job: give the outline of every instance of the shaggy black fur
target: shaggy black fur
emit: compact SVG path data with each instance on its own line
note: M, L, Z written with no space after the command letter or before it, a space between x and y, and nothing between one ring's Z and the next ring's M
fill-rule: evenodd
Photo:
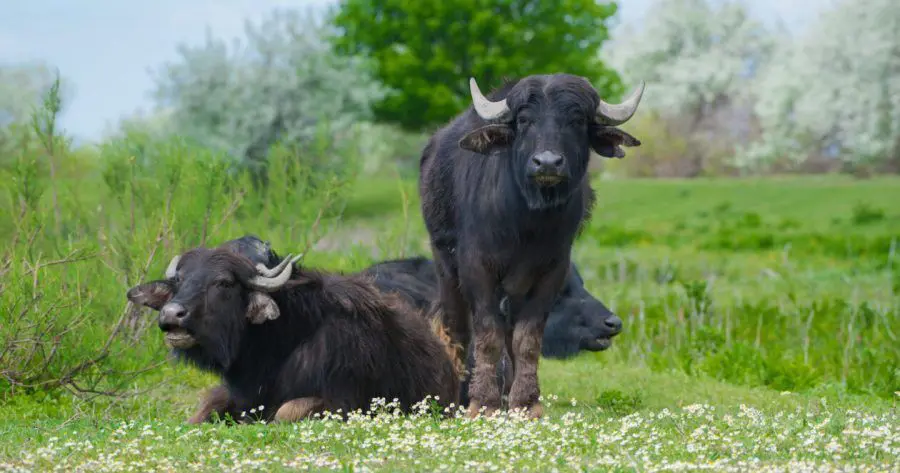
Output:
M322 400L318 410L338 411L367 410L373 398L398 399L404 410L428 395L438 395L442 406L458 401L459 374L449 346L416 310L398 298L378 291L367 277L332 275L295 266L289 281L278 291L262 293L247 284L256 273L255 262L278 262L270 248L245 244L256 238L251 236L229 242L216 249L196 248L182 255L175 280L158 280L138 285L128 291L128 299L160 311L160 324L178 357L221 376L224 386L208 396L209 412L198 413L192 421L201 421L213 412L235 416L260 405L266 406L263 417L270 420L285 402L305 398ZM260 306L267 310L268 318L260 319ZM173 307L178 307L178 316L173 316Z
M530 76L507 84L488 96L493 102L505 98L512 114L509 122L487 123L470 107L432 135L421 155L419 187L421 206L437 269L440 301L445 323L457 341L466 351L473 333L475 362L470 389L469 416L476 415L482 407L489 414L500 407L502 393L494 378L505 345L515 367L509 398L509 408L525 408L533 418L542 416L537 368L547 317L567 277L573 241L591 212L594 196L586 175L591 149L605 157L624 157L621 147L639 145L636 139L617 128L594 121L600 97L586 79L566 74ZM534 164L549 154L560 160L549 170ZM500 314L501 298L508 297L508 315Z

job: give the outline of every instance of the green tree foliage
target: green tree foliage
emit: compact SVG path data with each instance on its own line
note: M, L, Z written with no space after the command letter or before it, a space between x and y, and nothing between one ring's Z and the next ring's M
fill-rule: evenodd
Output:
M600 4L593 0L557 0L552 2L528 0L452 0L430 1L393 0L341 0L334 11L333 22L343 33L333 38L338 51L345 54L363 54L377 59L379 78L394 91L374 108L379 120L401 124L405 129L422 130L447 120L470 103L468 77L475 76L483 90L501 85L503 79L538 73L568 72L590 79L604 97L613 97L623 92L618 75L605 64L597 53L608 37L608 22L618 9L615 3Z
M370 116L370 103L383 97L384 89L373 77L364 58L335 56L325 38L327 27L315 15L287 10L275 10L259 24L245 23L245 41L235 40L230 46L226 41L208 36L205 44L198 46L180 45L178 61L164 65L158 77L154 96L159 107L157 128L167 126L205 146L256 162L261 161L275 143L305 146L323 136L323 130L330 136L337 134L346 137L353 124Z

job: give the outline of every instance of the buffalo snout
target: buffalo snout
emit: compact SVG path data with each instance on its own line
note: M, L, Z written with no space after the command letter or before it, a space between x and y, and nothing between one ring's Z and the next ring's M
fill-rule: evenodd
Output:
M543 151L532 156L528 163L528 174L540 185L544 186L556 184L566 178L565 159L561 154L550 151Z
M608 349L612 343L612 338L621 333L623 326L623 321L601 303L592 297L582 302L582 307L584 318L588 325L587 330L582 339L582 349L590 351L602 351Z
M184 306L178 303L170 302L163 306L160 312L158 323L159 326L162 331L166 332L181 328L183 319L187 312Z
M611 313L603 322L604 327L608 330L610 335L615 335L621 332L622 326L623 324L621 319L617 316Z

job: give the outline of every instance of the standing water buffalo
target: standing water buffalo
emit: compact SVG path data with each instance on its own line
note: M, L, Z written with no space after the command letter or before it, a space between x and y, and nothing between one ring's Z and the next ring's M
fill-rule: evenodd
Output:
M264 255L263 249L245 237L212 249L198 247L172 259L164 279L148 282L129 289L127 296L130 301L159 311L159 325L175 355L222 377L223 384L208 393L190 423L204 422L214 413L236 417L256 406L273 406L262 415L266 420L295 421L323 411L366 409L373 398L397 399L404 410L429 395L437 396L442 406L457 402L460 377L455 351L439 326L432 325L413 308L397 297L379 292L367 278L326 274L297 267L289 255L273 268L241 253Z
M593 209L594 194L586 174L591 150L604 157L624 157L622 146L638 146L640 141L616 127L632 118L643 92L643 83L621 105L606 104L586 79L566 74L529 76L506 84L486 99L472 78L469 84L474 105L431 136L421 155L419 187L423 215L438 272L440 302L445 324L466 353L473 331L475 364L470 384L468 416L490 415L500 407L501 393L495 375L505 345L512 361L514 375L509 396L510 409L524 409L532 419L543 416L539 399L538 364L546 318L564 283L569 268L572 243ZM501 298L508 297L508 316L500 313Z
M622 330L622 321L601 302L587 291L576 265L572 263L562 290L556 299L547 320L542 343L542 356L550 358L569 358L581 351L602 351L610 347L612 340ZM434 262L422 256L401 259L381 261L365 269L360 273L373 276L375 285L383 292L395 292L406 298L410 302L425 313L437 297L438 283ZM501 313L505 313L504 308L503 299L501 303Z

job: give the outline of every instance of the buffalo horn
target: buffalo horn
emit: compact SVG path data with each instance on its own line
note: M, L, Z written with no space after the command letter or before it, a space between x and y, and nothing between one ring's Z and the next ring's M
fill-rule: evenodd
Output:
M470 78L470 90L473 102L474 108L478 115L483 119L489 121L507 121L511 112L505 99L495 102L488 100L481 92L476 82L475 78Z
M247 284L255 289L267 292L271 292L279 290L288 280L291 274L293 267L293 263L300 259L302 255L298 255L292 259L285 258L276 268L281 267L282 269L276 274L272 276L268 276L264 274L260 274L250 279ZM286 261L290 262L287 264L282 264Z
M266 267L264 264L257 264L256 267L258 274L268 277L274 277L282 271L286 265L291 264L297 259L291 260L292 254L288 254L281 262L271 269Z
M644 81L641 81L638 87L620 104L610 104L601 100L598 105L596 113L596 120L600 123L613 126L619 125L628 121L636 111L644 91L645 85Z
M180 255L176 255L170 262L165 272L165 277L168 279L175 279L177 272L177 266L180 259Z

